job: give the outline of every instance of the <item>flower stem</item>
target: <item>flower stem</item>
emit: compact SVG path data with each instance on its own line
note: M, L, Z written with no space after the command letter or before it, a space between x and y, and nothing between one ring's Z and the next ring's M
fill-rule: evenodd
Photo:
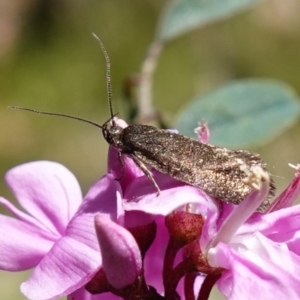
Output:
M175 292L176 287L176 285L174 290L174 284L172 284L174 278L173 277L173 267L175 258L177 253L179 249L179 247L176 242L175 243L173 239L170 239L168 243L164 260L163 271L163 282L165 290L166 298L167 300L167 289L171 293Z
M196 273L188 273L190 274L186 274L184 281L184 290L185 300L195 300L194 289L194 284L196 276L197 276Z
M178 284L181 279L182 278L188 273L196 271L192 260L188 258L186 258L181 262L165 277L164 278L165 295L165 299L168 300L175 299L176 297L176 289Z
M207 275L202 284L197 300L205 300L209 299L210 292L217 281L221 276L223 274L211 274Z

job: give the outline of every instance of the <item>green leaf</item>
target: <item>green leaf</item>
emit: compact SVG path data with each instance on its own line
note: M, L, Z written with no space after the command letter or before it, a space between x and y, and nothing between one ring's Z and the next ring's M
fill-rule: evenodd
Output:
M164 40L169 40L196 28L229 16L260 1L257 0L180 0L172 3L169 6L162 17L159 28L158 38Z
M288 86L278 81L272 80L254 79L252 80L238 80L215 91L203 96L199 96L192 100L190 104L181 112L175 127L182 134L196 138L194 131L199 121L203 120L207 121L210 129L210 143L213 144L230 148L239 149L247 148L251 146L265 143L276 136L281 133L295 122L299 116L300 110L299 100L293 90Z

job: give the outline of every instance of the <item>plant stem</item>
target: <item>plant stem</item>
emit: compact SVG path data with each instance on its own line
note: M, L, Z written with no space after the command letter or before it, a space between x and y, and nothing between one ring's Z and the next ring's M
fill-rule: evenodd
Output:
M151 44L146 57L142 65L140 76L140 82L138 92L138 106L139 122L146 122L154 118L156 113L152 103L152 96L153 74L157 64L157 60L161 51L163 47L162 41L156 40Z

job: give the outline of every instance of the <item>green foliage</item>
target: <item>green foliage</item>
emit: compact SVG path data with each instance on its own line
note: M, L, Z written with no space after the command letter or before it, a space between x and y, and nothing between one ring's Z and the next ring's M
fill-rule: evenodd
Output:
M179 0L169 5L164 14L159 29L159 38L163 40L169 40L187 32L197 28L230 16L245 8L258 2L258 0Z
M294 123L299 118L300 108L299 102L295 93L290 87L280 82L271 80L255 79L257 80L238 80L231 83L204 96L198 96L192 100L188 106L180 113L176 127L182 134L195 137L192 133L199 120L204 120L208 122L211 134L211 139L210 143L230 148L246 148L255 145L264 143L282 132Z

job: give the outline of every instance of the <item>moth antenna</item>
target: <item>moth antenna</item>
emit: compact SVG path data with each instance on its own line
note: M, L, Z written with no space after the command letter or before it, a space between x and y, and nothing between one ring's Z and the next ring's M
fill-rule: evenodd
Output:
M61 113L57 113L41 111L31 109L17 106L8 106L8 108L18 110L22 110L32 112L34 113L46 115L63 117L72 119L81 121L95 126L102 129L103 127L100 125L92 121L88 120L87 119Z
M94 37L99 43L102 51L105 57L106 63L106 74L107 92L108 102L111 118L113 125L117 125L116 124L113 118L114 118L112 103L112 92L111 73L110 60L107 52L100 38L94 33L91 34L94 36Z

